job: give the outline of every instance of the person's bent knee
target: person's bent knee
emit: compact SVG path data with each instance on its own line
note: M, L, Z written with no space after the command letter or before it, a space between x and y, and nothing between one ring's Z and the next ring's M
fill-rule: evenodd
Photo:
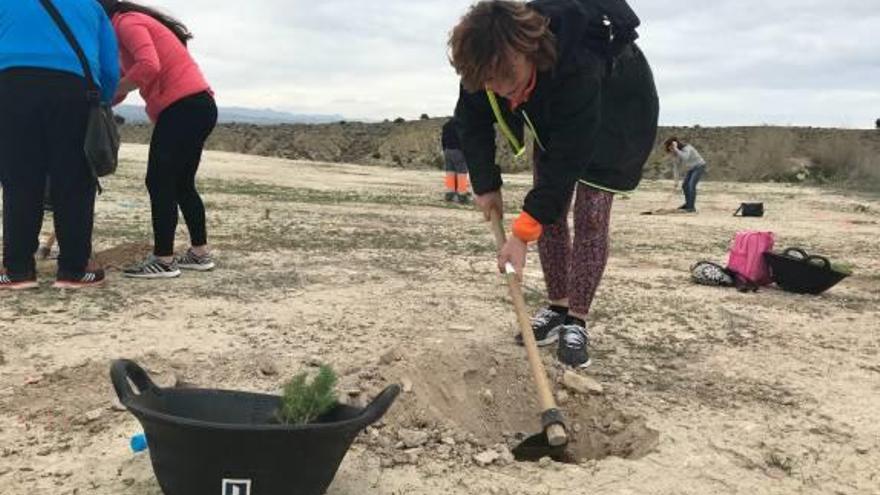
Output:
M150 194L159 194L165 192L172 193L176 190L173 181L165 180L161 177L157 175L152 175L148 174L145 180L145 185Z
M180 183L175 186L175 190L178 196L198 196L199 194L196 187L194 183Z

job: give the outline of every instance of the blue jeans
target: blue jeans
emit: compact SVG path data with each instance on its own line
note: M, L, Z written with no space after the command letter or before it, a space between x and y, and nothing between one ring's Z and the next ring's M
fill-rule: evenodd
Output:
M685 203L682 209L690 210L694 210L697 193L697 185L705 173L706 167L704 164L693 168L687 173L683 181L682 186L685 198Z

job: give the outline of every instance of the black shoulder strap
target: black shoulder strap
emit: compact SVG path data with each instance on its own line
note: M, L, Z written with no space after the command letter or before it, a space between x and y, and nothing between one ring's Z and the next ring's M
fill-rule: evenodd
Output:
M94 80L91 68L80 45L74 35L56 7L52 4L51 0L40 0L41 4L51 17L58 27L77 56L82 67L87 84L89 98L93 101L100 101L100 90Z
M742 203L737 210L733 213L733 216L736 216L743 210L744 206Z

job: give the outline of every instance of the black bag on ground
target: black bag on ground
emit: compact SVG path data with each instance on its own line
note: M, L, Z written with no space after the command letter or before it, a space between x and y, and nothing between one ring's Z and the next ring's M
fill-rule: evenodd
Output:
M713 262L704 260L696 263L690 267L692 281L697 284L709 286L724 287L734 287L741 292L757 292L759 286L734 271Z
M708 261L700 261L691 266L691 277L693 282L702 285L728 287L733 287L735 285L735 275L729 270L718 264Z
M740 207L736 211L733 216L737 216L740 212L742 217L763 217L764 213L764 207L763 203L741 203Z
M390 385L364 409L339 404L313 423L298 425L281 424L273 417L282 402L279 396L233 391L186 388L161 388L154 384L145 371L131 360L117 360L112 363L110 376L120 402L142 423L154 471L164 495L320 495L326 492L352 442L360 432L383 416L399 394L400 386Z
M84 144L84 152L94 178L97 179L114 173L118 165L118 153L120 146L120 138L116 122L110 106L101 101L101 92L94 80L90 66L81 47L67 24L50 0L40 0L44 8L52 18L77 56L82 67L87 87L87 97L90 107Z
M847 272L835 270L829 260L824 256L808 254L803 248L789 247L780 254L766 251L763 255L768 263L771 277L778 287L783 290L796 293L817 295L829 289L848 276Z

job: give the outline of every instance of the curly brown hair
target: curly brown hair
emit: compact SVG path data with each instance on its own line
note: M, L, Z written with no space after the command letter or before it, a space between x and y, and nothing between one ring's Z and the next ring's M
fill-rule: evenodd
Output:
M481 90L489 79L494 77L505 79L511 76L511 56L517 52L526 55L539 71L550 70L557 62L556 38L549 27L549 20L522 2L506 0L483 0L473 5L453 29L448 42L450 63L461 77L462 84L466 90L472 92Z
M688 143L682 142L677 136L672 136L667 139L664 144L664 149L669 151L671 146L673 142L677 143L678 150L682 150Z

